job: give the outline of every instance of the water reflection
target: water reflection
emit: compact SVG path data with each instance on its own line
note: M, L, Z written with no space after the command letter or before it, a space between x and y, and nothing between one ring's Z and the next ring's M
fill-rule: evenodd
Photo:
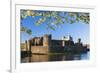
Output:
M22 58L21 61L22 63L33 62L41 62L54 61L66 61L77 60L81 60L85 59L85 60L89 59L89 52L81 54L74 54L74 55L70 53L66 54L67 55L62 54L50 55L39 55L33 54L29 57Z

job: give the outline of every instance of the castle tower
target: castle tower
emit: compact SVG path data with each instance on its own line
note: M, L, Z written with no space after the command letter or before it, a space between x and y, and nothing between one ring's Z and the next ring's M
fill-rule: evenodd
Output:
M48 34L44 35L43 40L43 46L45 46L50 47L51 45L51 35L46 35Z
M30 42L26 40L25 43L26 47L26 51L29 51L30 46Z
M62 46L65 46L66 45L66 41L73 42L73 37L72 39L71 35L68 34L68 36L64 36L62 39Z
M73 41L73 37L72 39L71 35L68 35L67 39L70 41Z
M72 39L71 35L67 35L69 36L65 36L61 39L63 40L68 41L73 41L73 37Z
M27 40L25 41L26 51L28 51L28 47Z
M81 41L81 38L78 38L78 42L80 45Z
M62 44L63 48L65 45L65 41L63 39Z

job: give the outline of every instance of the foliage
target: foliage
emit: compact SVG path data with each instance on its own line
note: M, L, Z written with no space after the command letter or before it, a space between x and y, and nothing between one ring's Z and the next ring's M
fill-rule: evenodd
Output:
M29 29L25 27L21 26L21 32L25 32L30 35L32 34L32 31Z
M89 17L89 13L79 12L66 12L62 11L64 12L58 11L38 11L34 10L36 11L30 10L21 10L21 20L22 20L28 17L29 16L33 17L34 18L37 16L41 16L37 21L35 24L39 26L40 25L48 20L49 20L47 24L48 28L53 29L51 30L55 30L55 27L53 26L60 26L61 24L68 23L73 24L73 23L81 21L81 22L89 24L90 18ZM25 31L30 34L32 33L31 30L27 30L27 28L23 27L22 26L21 31Z

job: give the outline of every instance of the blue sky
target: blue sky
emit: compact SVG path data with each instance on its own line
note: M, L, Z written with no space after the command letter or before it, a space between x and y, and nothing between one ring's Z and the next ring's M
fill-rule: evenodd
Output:
M25 42L24 41L36 36L43 36L45 34L52 34L52 38L55 39L62 39L63 36L68 36L69 33L73 38L74 42L77 42L77 39L80 38L81 38L81 39L84 44L88 44L89 42L89 32L90 28L89 30L90 25L88 24L87 24L80 22L76 22L72 24L68 23L63 24L62 23L60 27L56 27L56 30L55 31L50 29L49 28L48 30L46 25L48 21L47 21L44 23L43 23L40 25L39 26L35 25L35 23L39 17L38 16L34 18L33 18L30 16L22 20L22 24L26 27L32 30L32 35L31 36L25 33L21 33L21 42Z

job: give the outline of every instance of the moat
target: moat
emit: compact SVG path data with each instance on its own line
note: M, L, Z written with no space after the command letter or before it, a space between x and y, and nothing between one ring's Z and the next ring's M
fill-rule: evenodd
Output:
M21 59L21 63L25 63L34 62L43 62L56 61L71 61L84 60L89 60L90 52L88 51L89 52L78 54L74 54L70 53L66 54L58 53L60 54L55 53L57 54L43 54L45 55L41 54L33 54L30 56L25 57Z

